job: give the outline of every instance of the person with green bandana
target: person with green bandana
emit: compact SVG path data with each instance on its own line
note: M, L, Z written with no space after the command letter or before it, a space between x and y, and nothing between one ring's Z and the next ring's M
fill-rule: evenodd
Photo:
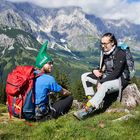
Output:
M41 74L41 76L37 77L35 83L35 114L36 120L41 120L48 117L45 116L49 116L51 118L58 118L59 116L64 114L68 112L72 105L73 99L73 98L70 94L70 92L57 83L54 77L49 74L52 72L53 65L53 61L51 56L47 54L46 50L48 45L48 41L46 41L42 46L37 56L36 61L36 68L37 68L35 72L37 74ZM54 103L50 106L49 101L49 93L52 92L61 93L62 97L61 99Z

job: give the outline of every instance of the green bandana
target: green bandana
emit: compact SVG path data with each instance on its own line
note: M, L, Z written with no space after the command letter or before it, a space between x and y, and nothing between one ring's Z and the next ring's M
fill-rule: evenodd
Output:
M41 48L37 56L36 61L36 67L38 68L42 68L47 62L52 61L52 60L51 56L47 54L46 50L48 45L48 41L46 41L41 47Z

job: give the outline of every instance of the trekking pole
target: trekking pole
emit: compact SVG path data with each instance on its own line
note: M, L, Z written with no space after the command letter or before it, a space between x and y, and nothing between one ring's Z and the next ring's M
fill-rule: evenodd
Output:
M99 71L99 72L103 72L102 68L103 58L103 51L101 49L100 58ZM100 77L98 77L97 80L97 85L100 79Z
M103 51L101 50L100 56L100 60L99 71L102 72L102 68L103 58Z

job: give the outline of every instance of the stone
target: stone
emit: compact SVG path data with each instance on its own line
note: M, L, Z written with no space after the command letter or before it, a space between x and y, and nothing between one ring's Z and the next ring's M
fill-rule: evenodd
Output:
M84 103L77 101L79 100L73 100L72 108L73 107L77 109L81 109L82 108L82 104Z
M128 108L134 108L138 105L140 104L140 91L139 91L137 86L134 82L133 84L129 84L122 92L122 96L121 103Z

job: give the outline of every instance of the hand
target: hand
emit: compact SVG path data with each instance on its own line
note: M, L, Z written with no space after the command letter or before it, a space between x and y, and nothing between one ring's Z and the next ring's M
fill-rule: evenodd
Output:
M61 95L67 96L71 94L71 92L63 88L61 92L63 94Z
M93 74L97 77L101 77L103 74L98 70L93 70Z
M101 83L98 82L97 85L97 92L100 87L101 85Z

